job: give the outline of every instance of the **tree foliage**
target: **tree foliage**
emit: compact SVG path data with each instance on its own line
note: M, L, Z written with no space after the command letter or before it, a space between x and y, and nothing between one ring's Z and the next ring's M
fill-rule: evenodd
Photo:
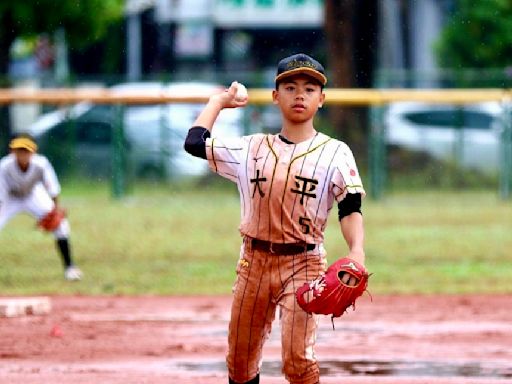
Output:
M19 0L15 1L0 2L0 17L9 13L13 22L12 28L20 35L48 32L52 32L61 27L65 29L71 44L79 46L85 45L96 40L104 35L110 22L119 18L122 14L124 0L91 0L69 1L41 0Z
M439 63L442 67L458 69L463 68L504 68L512 65L512 1L508 0L458 0L455 9L441 35L435 47Z
M61 28L65 30L67 41L71 48L83 48L93 43L105 35L110 24L122 16L125 0L65 0L61 1L51 0L0 0L0 87L10 86L9 79L5 75L8 69L9 59L9 49L16 38L20 36L29 36L44 33L51 34ZM0 155L2 153L10 136L10 128L8 114L8 109L4 106L0 106Z
M4 54L16 37L45 33L52 33L60 28L64 28L68 42L71 47L79 48L89 45L105 35L108 25L122 16L124 0L90 0L68 1L42 0L18 0L14 1L0 1L0 22L2 26L0 30L0 48L4 53L0 59L0 73L5 72L7 65L5 61L9 58Z

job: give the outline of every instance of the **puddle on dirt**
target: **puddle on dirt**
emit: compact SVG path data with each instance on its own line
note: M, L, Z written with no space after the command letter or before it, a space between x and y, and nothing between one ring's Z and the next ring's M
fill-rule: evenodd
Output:
M404 376L419 377L423 376L436 377L465 377L512 378L512 365L508 365L496 363L449 363L425 361L365 361L361 360L353 361L345 361L332 360L321 362L321 376L327 376L370 375L377 376ZM225 365L224 361L207 362L185 362L173 364L173 368L187 371L200 372L225 371ZM277 361L263 362L261 371L267 375L273 376L277 376L281 375L281 363Z

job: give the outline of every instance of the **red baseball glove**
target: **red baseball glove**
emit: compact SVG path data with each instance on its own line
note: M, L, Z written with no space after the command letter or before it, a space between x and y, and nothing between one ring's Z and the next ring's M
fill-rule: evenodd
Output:
M360 297L366 289L369 277L368 273L364 266L349 258L341 258L331 265L327 270L325 274L310 282L306 283L296 291L297 302L306 312L319 314L330 315L334 318L340 316L351 306L355 309L355 300Z
M64 208L56 207L48 213L37 222L38 227L46 231L52 232L57 229L61 222L66 216L66 212Z

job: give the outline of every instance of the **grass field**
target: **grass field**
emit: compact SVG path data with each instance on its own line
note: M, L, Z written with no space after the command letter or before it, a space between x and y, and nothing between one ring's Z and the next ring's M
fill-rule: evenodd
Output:
M3 295L37 294L225 294L230 292L241 239L238 233L239 213L238 195L234 186L188 190L185 186L138 186L126 197L117 201L111 198L108 185L78 186L65 183L61 201L68 210L72 229L72 242L75 258L86 274L84 280L78 283L68 283L62 279L62 270L52 237L37 230L33 219L24 215L17 216L0 233L1 266L0 271L0 289ZM512 293L512 203L499 201L495 191L450 193L422 192L394 194L381 201L366 200L364 204L366 239L367 267L374 273L369 286L372 293ZM326 235L326 246L330 263L347 251L333 211Z

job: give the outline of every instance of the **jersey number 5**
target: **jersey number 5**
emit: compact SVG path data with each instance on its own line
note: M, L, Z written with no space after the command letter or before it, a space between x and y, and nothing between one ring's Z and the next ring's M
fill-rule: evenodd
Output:
M302 232L305 234L309 234L311 230L310 226L311 222L311 219L304 217L300 217L299 220L299 224L300 224L302 228Z

